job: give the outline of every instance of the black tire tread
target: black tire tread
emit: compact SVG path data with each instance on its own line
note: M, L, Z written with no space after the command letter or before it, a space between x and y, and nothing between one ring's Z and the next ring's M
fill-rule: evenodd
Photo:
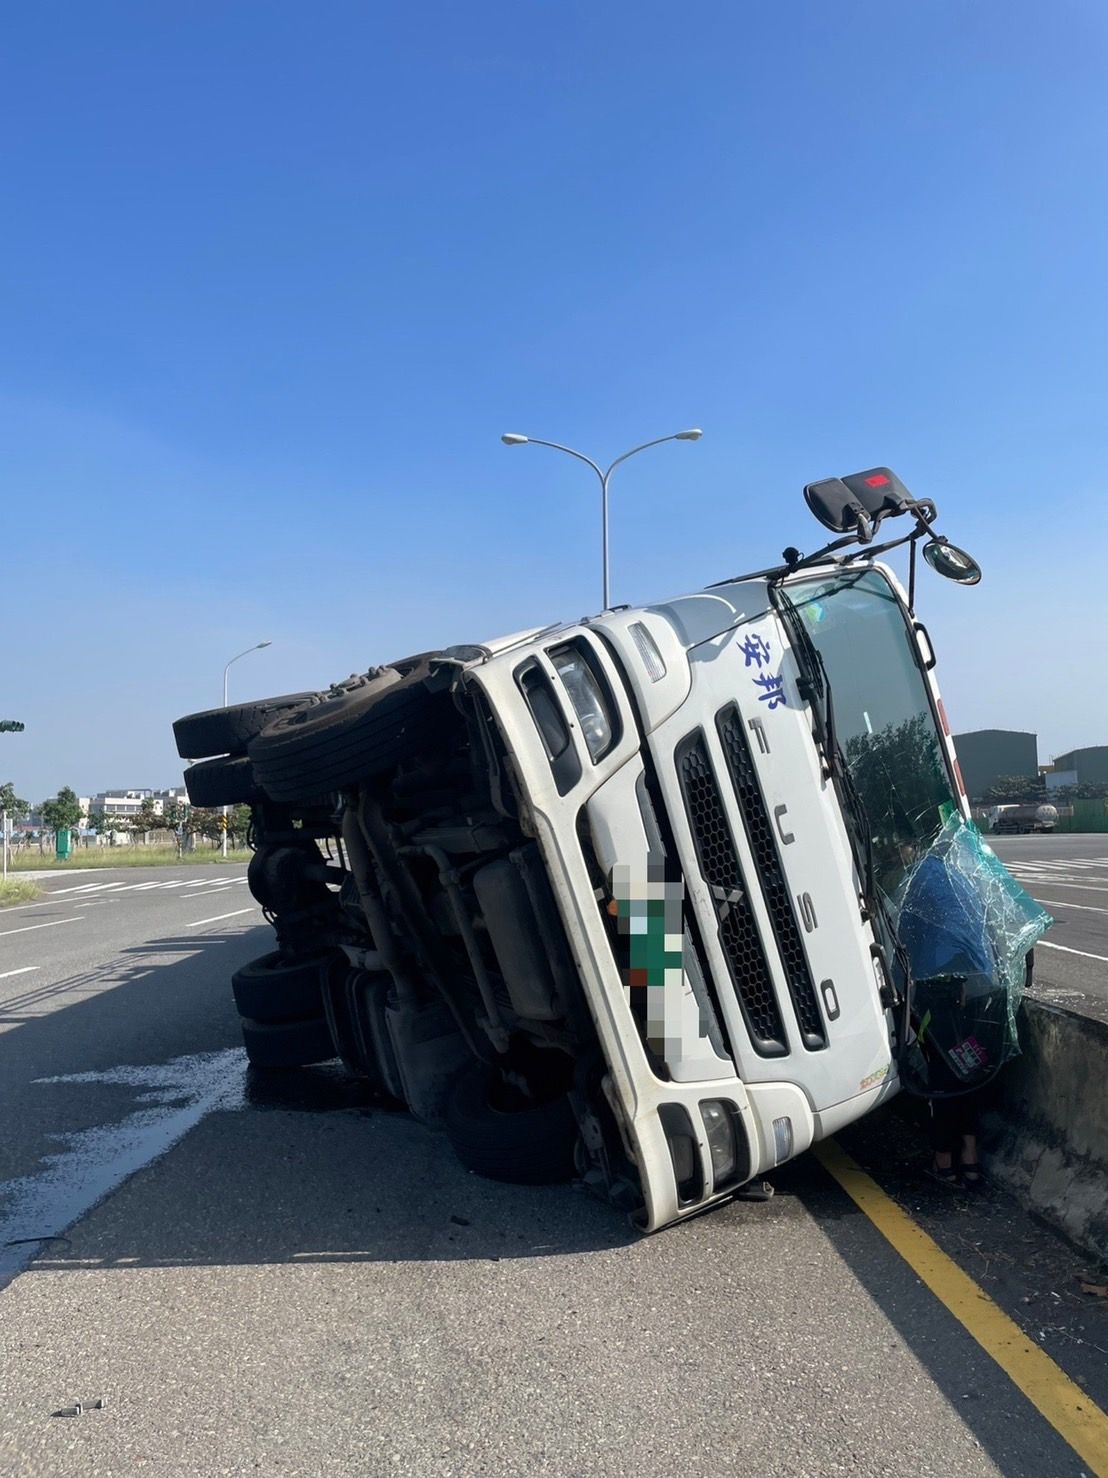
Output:
M323 1011L323 986L325 974L331 962L330 955L318 955L304 960L284 961L277 951L262 956L239 968L232 976L232 990L239 1015L266 1025L319 1016Z
M179 756L186 759L198 759L227 754L237 755L245 753L248 744L272 719L278 712L300 706L316 695L310 691L275 696L242 704L202 711L184 716L174 723L173 730Z
M467 1168L487 1178L511 1183L536 1185L560 1183L573 1178L577 1126L567 1096L511 1113L497 1111L489 1102L490 1074L478 1065L463 1072L456 1081L445 1112L445 1130L458 1159Z
M251 1066L260 1069L284 1069L331 1060L336 1054L325 1018L319 1017L276 1023L267 1023L243 1017L241 1024L245 1050Z
M371 686L362 694L354 694L345 709L332 710L313 727L310 721L301 729L290 729L279 721L268 726L248 747L260 784L273 799L286 802L339 789L385 769L433 734L437 705L422 685L427 668L421 663L406 676L374 693Z
M263 795L256 782L253 766L247 756L225 756L198 762L185 771L185 783L191 805L204 808L253 803Z

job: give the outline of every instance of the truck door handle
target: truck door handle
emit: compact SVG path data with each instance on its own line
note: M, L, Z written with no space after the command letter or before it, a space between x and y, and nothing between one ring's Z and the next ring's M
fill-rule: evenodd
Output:
M927 655L923 660L923 664L926 671L932 671L936 664L936 658L934 648L927 630L923 624L917 620L913 622L913 629L917 637L922 639L926 644Z

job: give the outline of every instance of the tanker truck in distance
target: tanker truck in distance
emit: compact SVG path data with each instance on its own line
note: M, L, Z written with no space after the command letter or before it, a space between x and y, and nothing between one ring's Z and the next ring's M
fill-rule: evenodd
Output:
M1036 803L999 805L992 813L992 829L995 834L1013 834L1052 833L1057 823L1059 814L1056 807L1047 803Z

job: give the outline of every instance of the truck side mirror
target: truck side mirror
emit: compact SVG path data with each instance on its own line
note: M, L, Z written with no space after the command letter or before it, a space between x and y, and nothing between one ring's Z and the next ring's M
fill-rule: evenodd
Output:
M966 552L944 540L933 539L923 546L923 558L935 572L944 577L965 585L975 585L982 579L981 567Z
M824 526L838 534L857 533L864 543L871 537L870 516L866 509L841 479L834 478L806 485L804 489L805 499L811 511Z

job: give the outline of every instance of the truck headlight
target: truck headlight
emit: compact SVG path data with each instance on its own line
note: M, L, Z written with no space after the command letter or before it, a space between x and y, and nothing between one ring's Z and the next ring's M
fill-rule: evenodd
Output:
M787 1116L773 1119L772 1127L774 1136L775 1163L780 1164L792 1157L794 1140L792 1119Z
M736 1136L730 1107L719 1100L701 1101L700 1110L708 1144L712 1167L714 1185L717 1189L735 1174L737 1159Z
M549 651L550 659L558 672L575 711L591 758L595 762L611 749L614 738L611 711L600 683L585 655L575 644L571 644Z
M660 650L646 626L639 621L631 625L629 630L648 675L653 683L660 681L666 674L666 666Z

